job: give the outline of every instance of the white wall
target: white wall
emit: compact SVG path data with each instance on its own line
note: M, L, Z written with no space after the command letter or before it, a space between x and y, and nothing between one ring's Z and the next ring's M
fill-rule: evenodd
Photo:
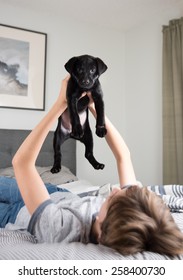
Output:
M124 124L124 104L123 100L124 96L124 40L123 35L116 31L102 28L96 26L84 25L78 22L73 22L72 19L66 19L50 16L52 15L36 13L30 10L22 9L18 7L14 8L3 3L1 3L0 15L1 23L5 24L48 33L47 56L46 87L46 112L50 107L58 95L61 79L67 74L63 66L70 57L87 53L102 58L108 66L108 70L100 79L103 87L107 113L111 119L121 132ZM102 171L95 171L84 157L84 146L78 142L77 147L77 173L78 177L86 179L97 184L102 184L108 182L118 182L116 170L115 169L113 156L107 147L104 139L100 139L94 135L94 152L98 160L106 164L106 168ZM43 116L45 112L0 108L0 128L32 129ZM95 123L92 122L92 129L95 130Z
M126 130L126 138L130 148L137 178L145 185L152 184L162 184L162 173L163 169L162 156L162 26L168 24L169 20L181 17L183 13L183 3L179 3L175 8L165 12L160 16L154 17L153 21L146 22L143 26L138 26L125 33L125 80L126 84L125 93L125 108Z

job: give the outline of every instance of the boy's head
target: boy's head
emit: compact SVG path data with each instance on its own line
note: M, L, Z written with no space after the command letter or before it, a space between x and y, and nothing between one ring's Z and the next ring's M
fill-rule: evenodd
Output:
M98 228L98 241L99 243L112 248L124 255L138 253L136 252L149 251L156 252L162 254L166 254L171 256L183 253L183 235L174 221L168 207L164 204L163 200L154 193L149 191L145 187L141 188L137 186L131 186L130 188L122 190L114 190L103 205L97 218Z

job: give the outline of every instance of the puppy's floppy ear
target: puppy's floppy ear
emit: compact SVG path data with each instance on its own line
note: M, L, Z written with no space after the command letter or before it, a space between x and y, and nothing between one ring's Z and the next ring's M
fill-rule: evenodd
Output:
M97 61L98 71L99 75L100 75L106 71L108 67L107 66L101 59L97 57L96 59L95 57L96 63Z
M64 66L67 71L71 74L71 73L73 69L74 63L76 62L77 58L78 57L73 57L70 59L69 60Z

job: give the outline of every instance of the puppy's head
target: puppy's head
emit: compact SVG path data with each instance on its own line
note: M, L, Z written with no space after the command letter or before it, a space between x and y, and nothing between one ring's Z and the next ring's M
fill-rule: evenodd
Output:
M107 67L103 61L99 58L94 57L87 55L84 55L76 57L72 57L65 65L66 70L71 74L71 77L73 77L81 88L87 90L91 89L95 83L99 76L107 70Z

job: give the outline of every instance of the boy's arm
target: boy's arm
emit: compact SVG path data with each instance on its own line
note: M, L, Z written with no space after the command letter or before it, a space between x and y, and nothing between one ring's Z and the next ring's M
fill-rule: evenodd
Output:
M59 97L48 113L46 115L27 137L18 150L15 155L12 162L14 169L16 179L24 202L27 207L31 215L40 204L50 198L49 194L43 182L36 169L35 164L38 155L46 137L50 130L52 126L58 118L65 110L67 107L66 97L66 93L67 83L69 79L69 76L62 81L62 84Z
M119 180L120 186L124 186L130 184L136 184L137 182L132 163L131 158L130 152L124 140L120 134L108 118L105 115L105 121L107 132L105 138L107 142L115 157L117 165L118 170ZM89 108L94 117L96 118L96 112L93 104L94 103L90 104ZM88 94L90 98L91 98L90 94Z

